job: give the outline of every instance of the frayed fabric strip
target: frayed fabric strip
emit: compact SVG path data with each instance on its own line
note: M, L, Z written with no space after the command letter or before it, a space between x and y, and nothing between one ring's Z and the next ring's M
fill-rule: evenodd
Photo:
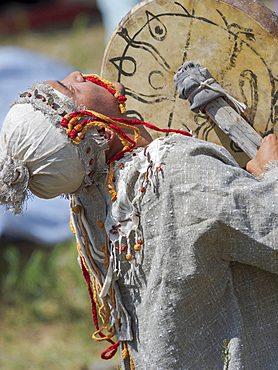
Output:
M30 177L29 171L27 167L22 160L13 158L8 155L6 156L0 156L0 198L1 204L6 205L6 208L10 210L14 214L20 214L23 209L27 194L27 189Z
M183 64L179 69L174 78L176 88L180 98L187 99L190 103L191 110L195 112L202 111L207 104L218 97L225 97L233 103L240 115L246 108L245 104L238 101L234 98L219 84L215 80L207 69L208 68L203 68L198 64L192 61L190 61Z

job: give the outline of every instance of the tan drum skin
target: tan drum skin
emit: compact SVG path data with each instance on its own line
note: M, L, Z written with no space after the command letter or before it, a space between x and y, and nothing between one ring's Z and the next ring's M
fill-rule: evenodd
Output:
M261 136L274 132L278 134L276 122L278 114L278 50L277 46L278 22L276 14L258 2L250 0L151 0L146 0L137 5L120 23L112 35L105 52L101 74L106 79L122 82L126 86L127 112L130 116L152 123L162 128L182 129L193 132L196 137L222 145L228 149L240 165L244 166L249 159L231 140L202 113L196 114L190 111L188 102L178 98L173 81L174 75L181 64L186 61L192 60L209 69L213 76L233 97L247 105L245 117ZM152 137L158 137L157 133L152 133Z

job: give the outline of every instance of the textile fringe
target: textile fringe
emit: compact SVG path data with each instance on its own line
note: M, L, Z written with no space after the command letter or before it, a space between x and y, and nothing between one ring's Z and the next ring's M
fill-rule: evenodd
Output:
M91 300L93 319L96 329L92 336L95 341L108 341L111 345L101 354L101 358L107 360L112 358L116 353L119 345L119 341L115 342L111 339L116 334L116 330L114 326L108 327L111 312L107 296L102 298L102 305L99 304L97 291L96 288L96 280L95 276L88 267L82 254L81 248L79 243L77 243L77 249L80 257L80 261L83 275L86 281L89 294ZM87 234L83 224L81 215L82 209L81 204L76 206L72 207L72 211L80 216L79 217L83 235L86 254L92 265L98 280L97 284L99 294L102 286L103 288L102 278L99 270L94 262L90 252ZM114 310L117 314L117 310L114 289L111 285L109 292L111 304ZM105 257L104 261L107 271L109 266L107 235L106 236ZM70 219L70 228L76 237L76 233ZM102 323L102 327L99 327L97 313L101 319ZM120 322L117 316L117 325L120 326ZM109 333L106 335L101 331L105 330Z

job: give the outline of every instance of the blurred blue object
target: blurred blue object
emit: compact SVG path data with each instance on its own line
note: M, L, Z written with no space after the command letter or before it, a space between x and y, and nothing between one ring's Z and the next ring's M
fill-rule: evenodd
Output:
M106 42L108 42L113 32L123 17L137 4L142 0L120 0L116 1L108 0L97 0L97 5L101 13L103 23L105 28L106 36Z
M27 203L27 208L24 212L23 216L14 216L10 213L0 206L0 237L3 236L9 239L29 241L35 243L46 246L50 246L68 239L72 236L69 226L69 200L58 198L47 200L40 199L34 196L33 199L29 199ZM57 80L61 80L73 71L73 67L50 58L42 54L25 49L16 47L0 47L0 127L1 127L10 105L19 95L20 91L25 91L26 88L32 86L34 81Z

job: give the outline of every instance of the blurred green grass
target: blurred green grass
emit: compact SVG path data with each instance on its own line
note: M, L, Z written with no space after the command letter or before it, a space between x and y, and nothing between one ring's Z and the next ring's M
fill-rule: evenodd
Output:
M94 330L89 297L86 284L77 261L77 252L74 239L73 241L57 245L54 249L40 248L35 248L30 256L26 256L20 245L9 245L1 249L2 269L0 291L0 333L0 368L9 370L26 369L97 369L100 363L105 361L100 358L101 352L109 346L94 342L91 337ZM101 369L116 369L120 362L119 355L114 359L102 365Z

